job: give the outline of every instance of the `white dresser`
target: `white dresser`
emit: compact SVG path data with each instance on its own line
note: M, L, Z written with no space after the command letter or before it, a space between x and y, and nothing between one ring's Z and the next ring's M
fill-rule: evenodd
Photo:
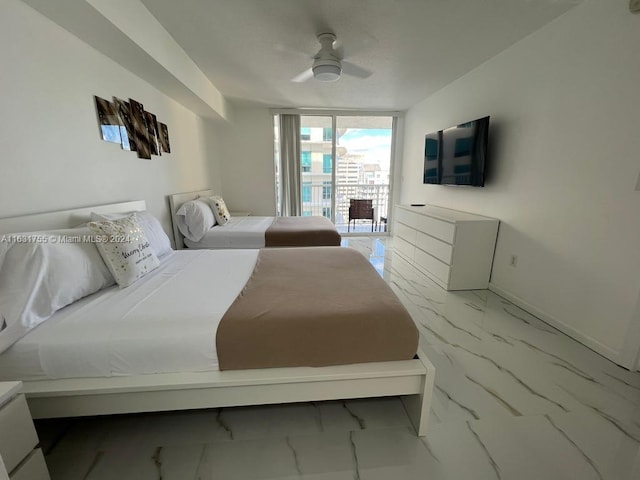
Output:
M20 393L22 382L0 382L0 455L2 459L0 466L0 479L7 475L12 480L46 480L50 479L42 452L38 445L38 437L24 395Z
M427 205L419 207L399 205L395 207L394 223L394 251L413 264L434 281L447 290L487 289L489 281L499 222L497 219L445 208Z

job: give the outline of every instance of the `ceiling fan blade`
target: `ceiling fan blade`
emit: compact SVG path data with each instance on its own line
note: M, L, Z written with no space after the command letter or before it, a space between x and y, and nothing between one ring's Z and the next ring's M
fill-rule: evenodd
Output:
M313 78L313 72L311 68L309 68L291 79L291 81L297 83L301 83Z
M371 76L373 72L370 71L362 67L360 67L350 62L342 61L342 69L343 73L359 78L365 79Z

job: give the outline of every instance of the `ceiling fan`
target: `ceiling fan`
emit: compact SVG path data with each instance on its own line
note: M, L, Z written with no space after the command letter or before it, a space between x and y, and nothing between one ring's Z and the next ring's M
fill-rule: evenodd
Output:
M320 33L317 37L321 47L317 54L313 57L313 63L311 67L290 80L297 83L304 82L312 78L324 82L336 81L340 78L342 73L360 78L367 78L373 73L352 63L343 60L342 53L333 48L336 41L336 35L327 31L326 33Z

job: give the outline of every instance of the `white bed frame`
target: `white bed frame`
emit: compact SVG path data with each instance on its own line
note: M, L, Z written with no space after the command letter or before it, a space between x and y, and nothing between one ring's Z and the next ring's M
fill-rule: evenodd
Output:
M185 203L200 197L209 197L214 195L214 191L209 189L207 190L203 190L169 195L170 212L176 249L185 249L184 237L177 227L176 214L177 210Z
M274 368L236 371L220 371L138 375L116 377L23 381L23 387L33 418L48 418L194 409L389 396L400 396L418 435L426 435L435 373L435 369L420 347L414 360L319 367ZM73 227L88 220L91 212L124 212L146 209L144 200L18 217L0 219L0 234Z

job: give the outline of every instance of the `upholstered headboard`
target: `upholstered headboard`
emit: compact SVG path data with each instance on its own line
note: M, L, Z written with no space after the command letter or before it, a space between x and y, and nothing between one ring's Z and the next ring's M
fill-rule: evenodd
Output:
M208 197L214 195L214 191L210 189L197 191L175 194L169 196L170 211L176 249L185 249L184 238L178 228L176 218L176 212L184 203L195 199L199 197Z
M132 201L73 209L5 218L0 218L0 234L56 229L72 228L77 226L82 223L90 221L90 215L92 212L99 213L115 213L146 210L146 203L143 199L139 201Z

